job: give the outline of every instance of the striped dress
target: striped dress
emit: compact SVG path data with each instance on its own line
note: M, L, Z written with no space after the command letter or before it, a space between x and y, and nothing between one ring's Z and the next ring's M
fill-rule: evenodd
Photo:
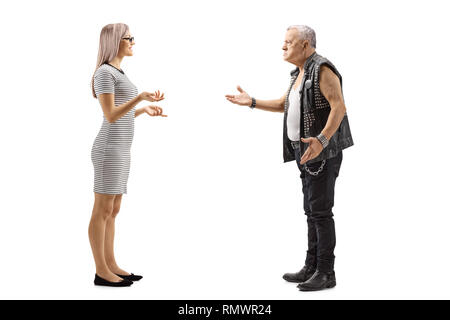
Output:
M91 158L94 168L94 192L105 194L120 194L127 193L127 184L130 168L130 150L132 143L134 132L134 124L136 107L133 107L131 110L113 123L110 123L103 115L103 122L99 132L94 141L91 152ZM104 63L96 71L94 75L94 89L97 96L104 93L113 93L115 106L120 105L130 100L138 95L138 91L136 87L128 78L123 71L118 69L111 65Z

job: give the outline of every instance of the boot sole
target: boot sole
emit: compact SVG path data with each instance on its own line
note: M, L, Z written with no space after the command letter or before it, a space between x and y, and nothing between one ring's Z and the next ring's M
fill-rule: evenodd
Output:
M300 291L318 291L320 290L334 288L336 285L336 281L332 281L328 283L325 286L317 288L312 288L299 286Z

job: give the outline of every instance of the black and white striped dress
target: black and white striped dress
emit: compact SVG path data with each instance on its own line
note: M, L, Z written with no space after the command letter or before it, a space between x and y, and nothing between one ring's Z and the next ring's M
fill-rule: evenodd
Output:
M101 128L93 144L91 152L91 158L94 168L94 192L105 194L120 194L127 193L127 184L130 168L130 150L132 143L134 132L135 106L129 112L113 123L108 122L104 115ZM128 78L123 71L118 69L111 65L104 63L96 71L94 75L94 89L97 96L104 93L113 93L115 106L120 105L130 100L138 95L138 91L136 87Z

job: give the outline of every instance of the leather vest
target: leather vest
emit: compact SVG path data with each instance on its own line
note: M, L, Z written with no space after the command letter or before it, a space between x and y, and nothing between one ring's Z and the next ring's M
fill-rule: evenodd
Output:
M332 63L327 59L314 52L306 61L304 65L304 75L299 90L301 114L300 121L300 136L304 138L317 136L323 129L326 125L331 108L329 103L320 90L319 84L320 68L323 64L329 67L338 77L340 81L342 90L342 77ZM311 163L331 158L337 155L340 151L353 145L353 141L350 129L347 113L345 113L344 117L339 127L330 139L327 147L315 158L306 163ZM295 160L294 152L287 134L287 114L289 106L289 94L300 72L299 67L291 72L291 81L285 102L284 113L283 142L283 154L284 162ZM300 141L300 148L301 156L306 151L308 144Z

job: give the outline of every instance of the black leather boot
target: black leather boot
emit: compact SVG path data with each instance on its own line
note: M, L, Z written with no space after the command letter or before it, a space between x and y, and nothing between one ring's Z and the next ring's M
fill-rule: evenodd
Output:
M289 282L301 283L306 281L313 275L315 271L315 267L309 266L310 265L305 265L299 272L295 273L287 273L283 275L283 279Z
M328 288L332 288L336 286L336 282L335 273L334 271L328 272L327 273L317 270L313 275L311 278L306 281L299 284L298 287L301 291L316 291Z

